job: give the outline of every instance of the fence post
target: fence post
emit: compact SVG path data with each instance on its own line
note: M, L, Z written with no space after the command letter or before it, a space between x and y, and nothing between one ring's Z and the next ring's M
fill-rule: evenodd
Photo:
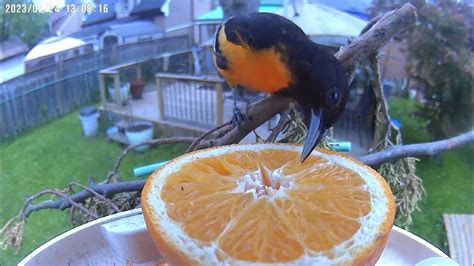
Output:
M159 119L161 120L165 120L164 101L162 84L161 79L155 75L156 83L158 98L159 115Z
M58 56L55 56L56 64L56 97L59 109L58 115L64 114L65 112L65 104L64 99L65 101L64 86L63 81L60 80L63 78L62 63L62 57Z
M216 82L214 87L216 92L216 103L217 121L217 125L222 125L223 123L223 87L221 82Z
M116 105L120 107L121 105L122 107L122 97L121 93L120 80L119 73L115 73L114 75L113 73L114 85L115 91L115 95Z
M163 55L163 70L164 72L168 72L169 64L169 55L165 55L164 57Z
M99 73L99 86L100 92L101 104L104 108L105 107L106 101L105 82L105 78L104 74Z
M142 79L142 75L141 64L139 63L140 64L136 64L135 67L136 76L136 80L141 81Z

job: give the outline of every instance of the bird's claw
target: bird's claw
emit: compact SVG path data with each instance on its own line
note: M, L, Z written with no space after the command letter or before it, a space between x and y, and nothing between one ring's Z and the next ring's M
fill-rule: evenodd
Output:
M233 112L232 125L240 129L243 121L247 121L249 120L247 115L243 113L242 112L238 107L234 107Z

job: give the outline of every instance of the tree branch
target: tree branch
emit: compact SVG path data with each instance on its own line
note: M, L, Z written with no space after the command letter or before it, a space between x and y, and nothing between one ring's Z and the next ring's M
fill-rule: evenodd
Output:
M212 129L208 131L203 134L198 138L193 141L186 152L189 152L194 150L197 144L210 135L215 132L216 132L229 125L231 125L231 122L229 121Z
M360 157L360 161L370 166L375 166L390 161L404 157L431 155L437 154L447 150L451 150L460 146L474 141L474 130L452 138L439 141L397 146L393 146L385 150L372 154ZM96 195L88 190L84 190L75 194L62 196L62 199L45 201L37 204L31 204L31 200L27 201L24 210L25 217L36 211L43 209L58 209L62 210L71 207L71 201L77 203L81 203L91 197ZM140 180L136 181L127 181L105 184L99 184L91 183L88 187L104 197L109 198L118 193L140 191L142 190L146 180Z
M33 212L44 209L56 209L63 210L73 206L78 208L87 213L93 217L96 214L89 214L88 210L78 204L79 203L84 203L86 200L99 194L106 198L109 198L116 194L126 192L133 192L142 190L146 180L138 180L136 181L131 181L103 184L97 184L93 183L88 186L88 190L84 190L74 194L70 195L62 193L58 194L58 192L53 190L48 190L42 191L28 198L22 211L22 215L26 218ZM51 193L62 197L61 199L55 200L48 200L35 204L31 203L32 201L40 196ZM91 192L91 190L95 191L95 193Z
M61 200L56 200L59 204L57 209L62 209L67 208L73 206L79 209L86 214L94 219L98 219L98 216L79 204L81 202L66 194L56 190L48 189L40 192L32 196L27 199L23 208L21 212L21 216L25 218L31 213L30 208L35 206L36 204L30 204L33 200L44 195L51 194L61 197ZM43 201L37 205L42 205L49 201ZM46 206L49 204L45 204Z
M405 145L396 145L386 149L382 151L360 157L359 160L364 163L371 166L379 165L386 162L405 157L415 157L429 155L434 155L444 151L456 148L460 146L474 141L474 130L448 139L439 141Z
M196 146L196 149L201 149L216 146L221 146L240 142L248 134L254 130L259 126L273 117L273 116L287 108L292 99L283 97L273 96L273 95L250 106L247 110L247 115L249 119L242 122L240 128L234 127L227 133L222 136L215 139L202 141Z
M362 30L363 34L356 38L349 44L336 53L336 56L343 65L348 73L352 72L358 62L367 58L371 55L375 53L393 37L394 35L415 23L417 18L416 9L412 4L408 3L401 7L385 14L382 18L376 18L375 22L370 28L366 27ZM369 23L370 26L373 23Z
M265 141L267 143L273 143L289 121L290 120L289 111L290 110L286 110L280 113L280 118L276 126L272 129L271 133L267 138Z
M87 191L91 193L100 200L108 204L113 208L115 212L120 212L120 210L117 205L105 197L98 193L94 190L89 187L88 187L76 182L71 182L70 185L71 188L73 184L74 185L78 186Z

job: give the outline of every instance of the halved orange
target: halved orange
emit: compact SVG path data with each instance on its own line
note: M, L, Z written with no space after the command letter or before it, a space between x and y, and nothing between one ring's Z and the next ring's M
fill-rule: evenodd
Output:
M299 161L301 146L277 144L257 144L253 145L235 145L208 149L186 154L170 162L152 174L142 193L142 208L149 232L158 248L166 260L173 265L240 265L259 264L316 265L320 264L357 265L374 265L382 252L393 223L395 208L393 196L388 185L380 175L369 167L338 153L320 150L315 151L302 165Z

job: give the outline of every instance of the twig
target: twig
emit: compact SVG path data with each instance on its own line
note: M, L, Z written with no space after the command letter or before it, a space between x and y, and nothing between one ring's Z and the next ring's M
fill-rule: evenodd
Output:
M60 204L58 205L59 209L64 209L64 205L68 207L73 206L79 209L86 214L94 219L98 219L98 216L82 206L72 197L68 195L58 191L56 190L48 189L40 192L34 195L29 197L26 201L24 206L21 212L22 216L22 218L26 218L32 212L29 212L29 206L33 206L30 203L35 199L44 195L48 194L52 194L58 196L59 196L63 199L58 201ZM45 201L37 205L39 205L43 203L48 202L50 201Z
M48 200L35 204L31 203L33 199L45 194L49 193L53 190L44 190L27 199L21 212L26 219L32 212L44 209L56 209L63 210L73 206L80 208L84 208L77 203L85 202L89 198L95 195L88 190L84 190L74 194L70 195L63 194L61 199L55 200ZM129 181L106 184L95 184L89 185L89 188L93 190L97 193L109 198L118 193L128 192L141 191L146 181L147 180L139 180L135 181Z
M280 118L276 126L272 129L271 133L265 141L267 143L273 143L276 139L280 133L282 131L289 120L290 119L288 110L285 111L280 114Z
M379 68L379 64L378 60L377 55L373 54L369 59L371 68L374 76L373 80L373 89L376 100L375 121L375 127L373 140L369 152L371 152L380 147L386 148L379 146L384 143L388 143L391 147L393 145L391 140L392 132L393 128L396 132L395 138L397 146L398 145L402 144L402 135L399 128L394 124L390 116L389 112L389 108L388 104L384 95Z
M221 146L240 142L247 135L272 117L277 113L282 111L287 108L292 99L290 98L280 97L272 95L248 107L247 114L248 120L242 121L240 128L233 128L227 133L222 136L215 139L201 141L199 145L196 146L196 149L201 149L216 146Z
M162 144L183 143L192 143L197 139L190 137L174 137L172 138L164 138L151 140L147 141L134 145L128 146L117 159L115 164L112 170L108 175L106 180L105 183L109 183L112 179L115 175L116 176L121 163L124 158L129 152L138 147L145 145L158 145Z
M199 143L201 141L211 134L233 123L230 122L232 121L229 121L212 129L208 131L203 134L192 143L187 150L186 153L194 150L194 149Z
M359 158L362 162L368 165L374 166L375 165L379 165L386 162L405 157L415 157L429 155L434 155L444 151L456 148L460 146L474 141L474 130L465 133L448 139L432 142L404 145L396 145L379 152L363 156Z
M75 185L80 187L88 191L94 195L96 197L106 203L110 205L116 212L120 212L120 210L116 204L115 204L111 201L103 196L92 189L79 183L75 182L71 182L70 185Z

